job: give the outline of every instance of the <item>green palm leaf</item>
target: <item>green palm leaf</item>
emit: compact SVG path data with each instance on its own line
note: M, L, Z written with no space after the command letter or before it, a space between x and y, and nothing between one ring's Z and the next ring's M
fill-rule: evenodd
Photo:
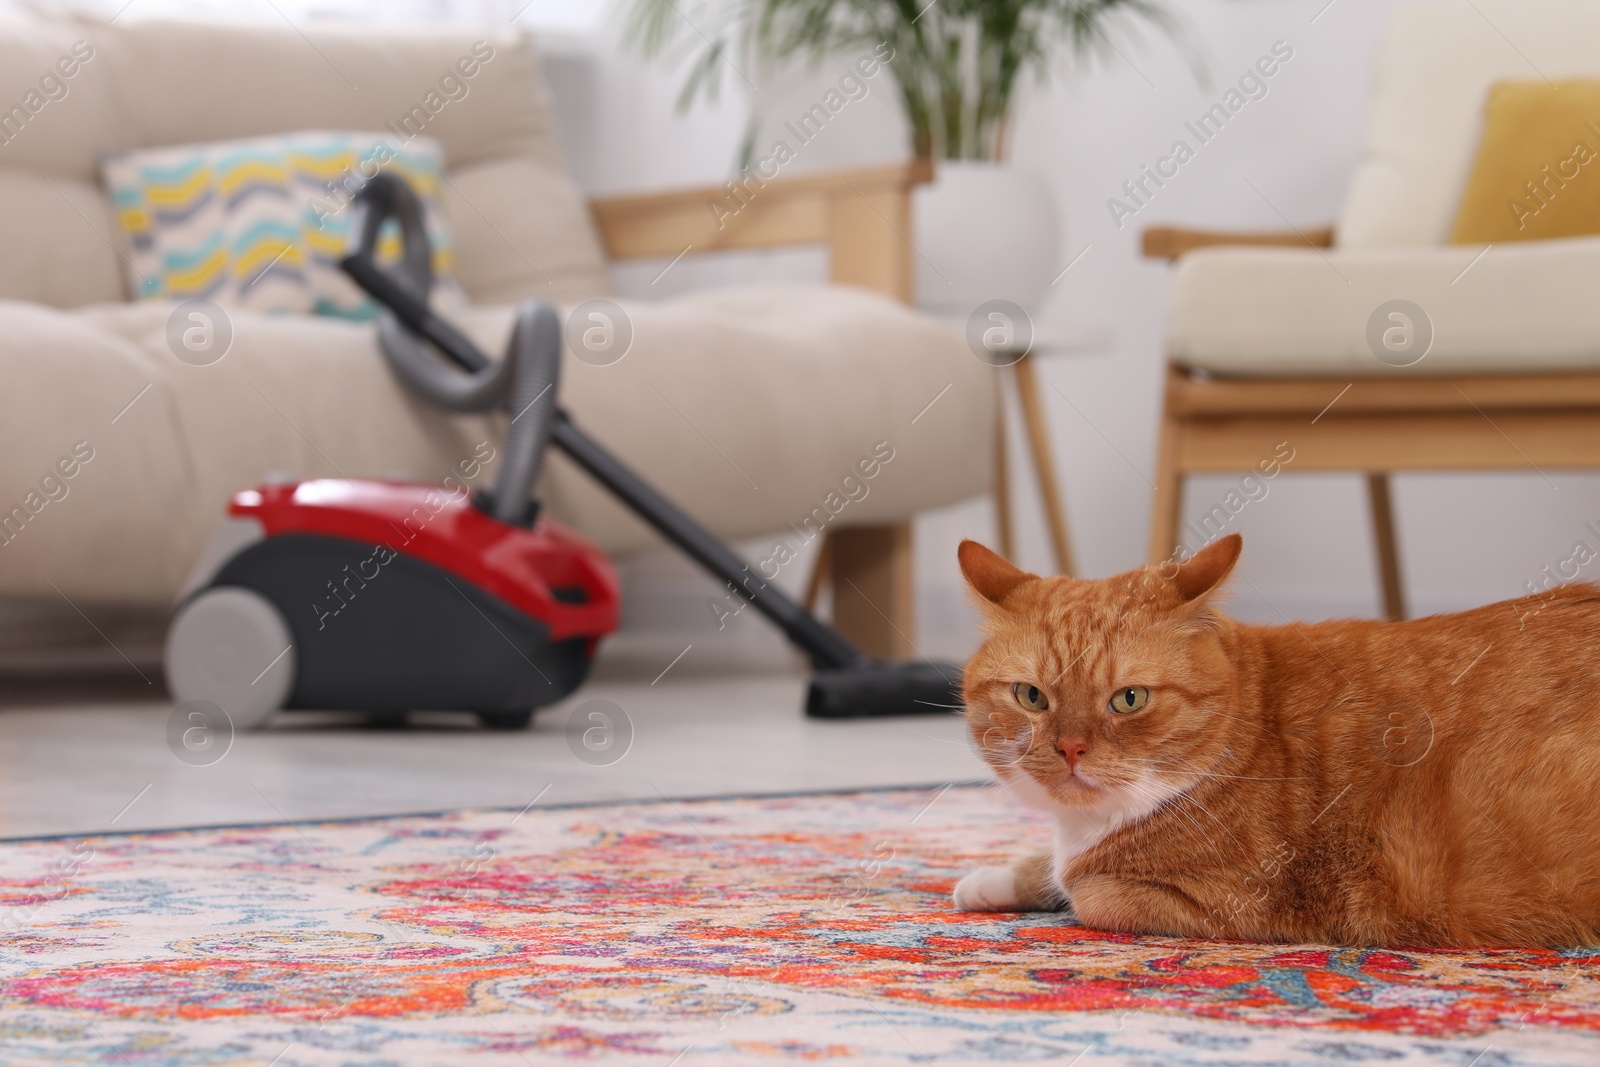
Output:
M625 42L649 58L666 57L687 65L678 106L686 109L699 97L716 100L727 77L749 81L745 73L773 60L803 59L814 63L887 45L895 50L888 68L897 85L910 128L913 154L918 158L995 159L1003 157L1006 126L1017 91L1025 76L1047 79L1053 61L1065 52L1078 62L1095 62L1118 53L1111 34L1145 22L1183 43L1181 28L1171 11L1155 0L624 0L629 22Z

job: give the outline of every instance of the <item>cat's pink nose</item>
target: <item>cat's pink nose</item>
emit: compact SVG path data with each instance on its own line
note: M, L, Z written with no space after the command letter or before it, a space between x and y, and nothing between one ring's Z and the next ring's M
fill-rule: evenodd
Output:
M1086 755L1088 748L1087 742L1079 739L1058 738L1056 746L1070 766L1073 766Z

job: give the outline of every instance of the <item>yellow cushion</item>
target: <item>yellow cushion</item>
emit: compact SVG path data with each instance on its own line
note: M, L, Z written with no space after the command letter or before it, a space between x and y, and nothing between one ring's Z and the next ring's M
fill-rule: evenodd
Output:
M1491 87L1486 104L1484 130L1477 157L1449 239L1455 244L1475 244L1568 237L1600 233L1600 80L1568 80L1560 82L1501 82Z

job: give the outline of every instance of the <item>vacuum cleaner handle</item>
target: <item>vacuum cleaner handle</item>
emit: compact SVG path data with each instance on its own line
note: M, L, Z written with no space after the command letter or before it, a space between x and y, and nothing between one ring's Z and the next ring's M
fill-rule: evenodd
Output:
M481 372L493 362L463 333L428 308L427 301L433 279L422 207L413 190L399 177L382 171L368 179L351 205L353 246L340 262L341 268L413 333L422 337L467 371ZM383 224L393 217L401 227L403 253L399 276L378 266L376 259L377 244Z

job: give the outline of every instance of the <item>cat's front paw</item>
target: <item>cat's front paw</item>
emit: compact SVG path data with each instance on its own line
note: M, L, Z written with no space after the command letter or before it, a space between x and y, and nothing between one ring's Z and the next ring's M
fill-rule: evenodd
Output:
M990 866L977 869L960 880L953 891L954 907L959 911L971 911L1004 912L1022 910L1013 869L1006 866Z

